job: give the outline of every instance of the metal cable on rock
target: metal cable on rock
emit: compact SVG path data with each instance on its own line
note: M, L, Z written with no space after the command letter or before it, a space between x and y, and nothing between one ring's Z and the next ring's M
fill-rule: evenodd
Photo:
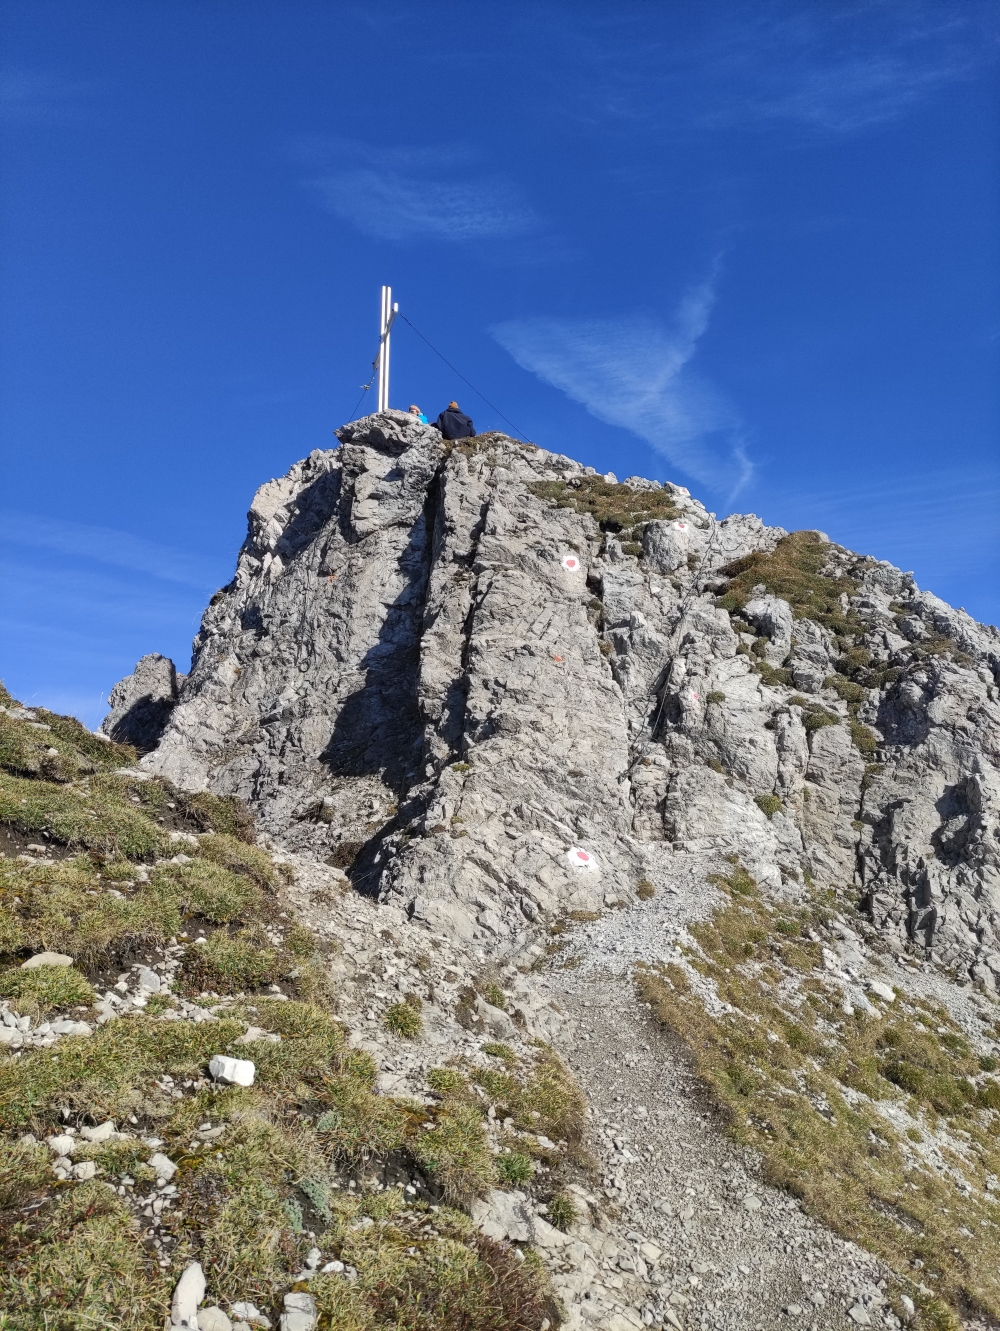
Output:
M467 379L447 359L430 341L427 337L418 330L406 316L401 313L397 316L402 319L461 380L468 386L503 420L509 425L520 438L526 442L530 442L524 434L493 404Z

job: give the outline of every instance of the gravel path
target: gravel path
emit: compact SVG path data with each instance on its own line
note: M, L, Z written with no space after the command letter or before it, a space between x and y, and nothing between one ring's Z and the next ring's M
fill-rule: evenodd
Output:
M662 1248L662 1256L647 1271L651 1309L668 1304L681 1326L766 1331L796 1322L817 1330L864 1325L898 1327L900 1323L884 1301L887 1270L870 1254L838 1238L805 1215L796 1200L762 1183L756 1158L731 1142L690 1072L687 1056L672 1037L655 1023L635 996L629 962L639 954L651 959L688 916L706 910L703 899L689 912L682 894L664 894L646 909L607 915L574 938L577 966L550 970L539 982L571 1019L559 1049L587 1090L591 1108L591 1147L600 1164L605 1197L621 1211L615 1230L631 1235L639 1256L643 1240ZM609 1269L604 1281L613 1288L619 1274Z

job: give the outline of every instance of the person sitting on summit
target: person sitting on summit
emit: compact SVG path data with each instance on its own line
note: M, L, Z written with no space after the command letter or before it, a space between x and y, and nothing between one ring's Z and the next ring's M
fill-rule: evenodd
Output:
M408 409L409 413L415 416L420 424L429 424L427 417L422 412L419 406L412 403Z
M473 436L476 432L472 420L460 410L457 401L451 401L446 409L440 413L435 423L445 440L455 440Z

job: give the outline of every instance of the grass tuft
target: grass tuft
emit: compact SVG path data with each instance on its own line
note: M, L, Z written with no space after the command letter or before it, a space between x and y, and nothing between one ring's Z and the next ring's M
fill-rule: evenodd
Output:
M405 1001L391 1006L386 1010L383 1020L387 1030L405 1039L414 1039L421 1033L423 1022L419 1007L411 1001Z
M44 965L25 970L19 968L0 973L0 997L15 1000L18 1012L36 1018L57 1010L78 1006L91 1006L94 998L94 989L80 973L71 966L55 965Z

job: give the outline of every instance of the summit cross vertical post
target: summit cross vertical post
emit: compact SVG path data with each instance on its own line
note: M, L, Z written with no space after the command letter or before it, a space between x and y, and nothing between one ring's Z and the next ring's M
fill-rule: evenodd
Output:
M381 289L381 304L380 337L378 364L378 412L389 411L390 332L398 310L398 304L392 304L392 288L384 285Z

